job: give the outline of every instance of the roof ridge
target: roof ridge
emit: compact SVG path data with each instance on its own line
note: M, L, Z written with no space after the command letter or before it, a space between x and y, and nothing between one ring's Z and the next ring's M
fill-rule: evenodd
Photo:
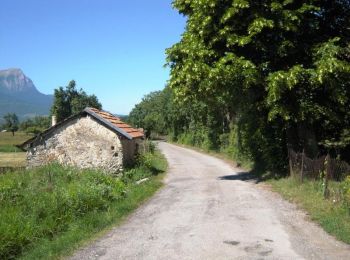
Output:
M89 109L93 111L95 110L99 112L107 113L113 117L117 118L117 119L121 120L121 118L115 115L109 111L101 109L99 109L92 107L87 107L84 109Z
M115 130L129 139L140 138L144 137L144 133L139 130L126 123L123 121L118 117L107 111L97 109L95 108L87 107L83 110L86 112L97 119L101 121L110 127Z

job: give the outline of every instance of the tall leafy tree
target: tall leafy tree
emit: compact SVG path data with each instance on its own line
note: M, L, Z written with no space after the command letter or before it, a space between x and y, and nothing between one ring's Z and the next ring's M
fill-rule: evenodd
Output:
M54 91L54 100L53 104L51 108L51 114L56 116L58 121L60 121L70 116L78 113L86 107L93 107L99 109L103 108L98 99L95 95L88 95L83 89L77 90L76 88L76 84L74 80L71 80L66 88L60 87Z
M5 122L3 126L7 131L11 131L13 136L14 136L16 131L18 130L19 126L19 121L17 115L14 113L8 113L3 117L5 121Z
M167 131L167 114L166 108L167 104L171 101L167 95L166 91L156 91L148 94L143 97L142 101L133 108L129 115L128 120L133 126L145 128L144 129L148 138L152 133L159 134L165 134Z
M322 144L346 140L350 124L349 109L350 105L349 94L350 57L349 53L350 25L350 2L346 0L313 0L303 1L287 0L283 1L271 0L256 1L250 0L175 0L172 5L187 17L187 25L181 41L167 50L168 65L171 69L170 88L173 90L177 104L186 104L194 108L201 104L205 104L206 109L202 110L204 120L190 119L197 126L203 124L216 132L235 131L236 144L246 156L265 165L269 169L283 168L283 162L276 155L285 156L287 145L297 149L305 149L309 155L315 155L325 149ZM219 121L226 121L221 127ZM347 154L345 146L342 154ZM214 134L212 139L218 138Z

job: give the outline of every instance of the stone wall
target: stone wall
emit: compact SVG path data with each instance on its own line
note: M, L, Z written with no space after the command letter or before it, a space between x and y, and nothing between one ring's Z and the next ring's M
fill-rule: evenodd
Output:
M38 140L33 143L32 147L28 148L27 156L28 166L33 167L56 161L62 164L76 166L80 168L98 168L106 171L115 173L122 170L124 158L122 142L125 143L122 137L98 123L94 119L87 115L87 116L74 119L60 126L42 140ZM133 140L130 140L127 146L132 146ZM127 158L129 161L130 157L128 148Z
M142 139L135 139L131 140L127 139L122 139L123 155L123 160L124 164L128 165L133 163L136 154L140 152L141 147L142 143Z

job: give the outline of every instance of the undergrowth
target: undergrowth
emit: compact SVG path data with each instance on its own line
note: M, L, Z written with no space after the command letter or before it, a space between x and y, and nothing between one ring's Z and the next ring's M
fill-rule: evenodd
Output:
M214 149L210 149L200 146L196 146L190 143L184 142L182 141L184 140L179 140L175 141L169 140L171 142L175 144L201 152L203 152L211 155L224 160L230 161L235 163L237 167L239 167L243 168L247 170L250 170L256 167L252 161L248 158L243 156L239 156L236 152L237 151L233 152L231 150L223 148L219 150ZM256 174L261 175L262 174L260 170L255 172L258 173Z
M0 259L13 259L19 257L27 259L53 258L73 250L82 240L87 239L99 231L120 220L127 214L134 209L143 201L154 193L161 185L160 178L154 176L165 171L166 167L166 162L159 152L143 154L135 167L124 172L123 177L112 176L96 170L80 170L53 164L39 168L22 172L17 172L0 175ZM135 181L147 177L151 179L147 182L136 186Z

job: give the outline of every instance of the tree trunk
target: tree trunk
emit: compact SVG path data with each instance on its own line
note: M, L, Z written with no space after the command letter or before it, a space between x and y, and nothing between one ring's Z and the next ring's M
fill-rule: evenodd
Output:
M302 148L305 149L305 154L308 156L313 158L317 156L319 152L318 146L316 138L315 132L312 126L304 122L298 125L298 131L299 139L302 145Z

